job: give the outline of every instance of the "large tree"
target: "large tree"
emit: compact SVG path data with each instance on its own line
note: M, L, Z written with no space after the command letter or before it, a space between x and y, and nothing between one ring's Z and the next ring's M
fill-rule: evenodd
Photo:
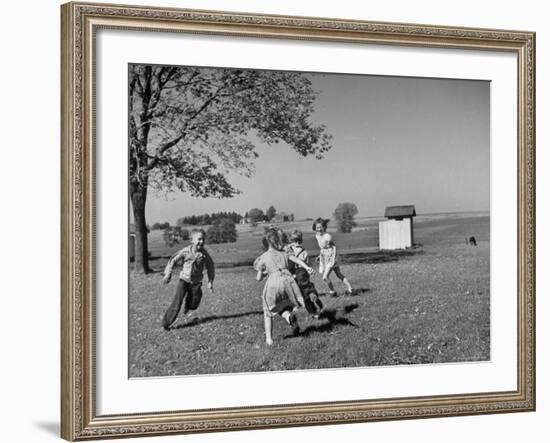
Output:
M149 189L168 191L180 190L196 197L229 198L240 192L229 183L228 174L234 172L248 176L254 172L254 159L258 157L256 145L260 143L269 145L284 142L302 156L313 155L319 159L330 148L329 137L323 125L314 125L310 120L317 94L313 89L309 75L289 72L165 66L131 65L129 69L130 194L136 230L136 262L138 270L149 272L145 209Z
M223 243L231 243L236 242L238 235L234 221L228 218L220 219L215 221L213 225L206 231L206 242L216 244Z
M272 204L267 210L265 216L266 214L266 220L269 221L274 218L277 212L276 211L275 207Z
M351 232L356 225L354 218L357 214L358 210L357 206L353 203L349 202L340 203L334 211L333 216L337 222L337 226L338 232L347 233Z
M248 211L248 214L251 222L254 223L259 223L257 222L262 221L265 219L265 215L263 211L261 209L257 208L253 208Z

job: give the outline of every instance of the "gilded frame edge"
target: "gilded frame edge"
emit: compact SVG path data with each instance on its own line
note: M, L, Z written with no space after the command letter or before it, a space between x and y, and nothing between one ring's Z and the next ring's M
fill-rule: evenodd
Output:
M529 32L302 17L71 2L61 6L61 287L61 437L71 441L104 438L251 429L496 413L535 410L535 33ZM93 126L93 34L96 27L109 27L233 35L379 43L384 44L508 51L517 54L518 62L518 386L516 391L429 397L255 407L108 416L95 416L94 365L95 222Z

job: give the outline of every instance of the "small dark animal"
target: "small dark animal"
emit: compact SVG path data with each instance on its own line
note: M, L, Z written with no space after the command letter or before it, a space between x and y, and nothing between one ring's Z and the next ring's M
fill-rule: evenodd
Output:
M468 244L472 246L477 246L477 242L474 236L470 236L467 240Z

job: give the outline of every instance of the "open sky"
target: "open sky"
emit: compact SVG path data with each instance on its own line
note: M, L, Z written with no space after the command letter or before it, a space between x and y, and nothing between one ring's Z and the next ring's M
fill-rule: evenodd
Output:
M331 151L320 161L312 157L302 158L284 143L273 146L258 146L259 157L256 161L256 172L252 178L232 177L232 181L242 193L232 199L193 198L181 193L174 193L167 196L150 193L147 204L147 220L149 224L166 221L174 224L179 217L221 211L235 211L243 214L254 206L264 210L272 204L277 210L292 213L299 219L321 216L329 217L340 202L354 202L359 210L359 216L382 215L386 206L402 204L414 204L418 213L489 210L490 200L490 83L486 81L369 76L364 75L312 74L313 88L320 92L312 121L326 125L333 138Z

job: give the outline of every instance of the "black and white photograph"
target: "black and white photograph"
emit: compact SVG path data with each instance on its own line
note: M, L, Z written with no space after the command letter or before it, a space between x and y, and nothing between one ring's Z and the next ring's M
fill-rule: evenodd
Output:
M214 67L131 64L128 68L129 106L129 377L145 377L490 361L490 81L262 70Z
M550 414L550 321L550 273L549 191L550 99L550 34L545 3L529 0L506 7L499 1L443 3L432 0L379 2L279 0L133 0L129 2L33 0L6 3L3 37L3 191L2 380L3 441L14 443L132 439L137 442L240 443L405 441L409 443L544 442Z

